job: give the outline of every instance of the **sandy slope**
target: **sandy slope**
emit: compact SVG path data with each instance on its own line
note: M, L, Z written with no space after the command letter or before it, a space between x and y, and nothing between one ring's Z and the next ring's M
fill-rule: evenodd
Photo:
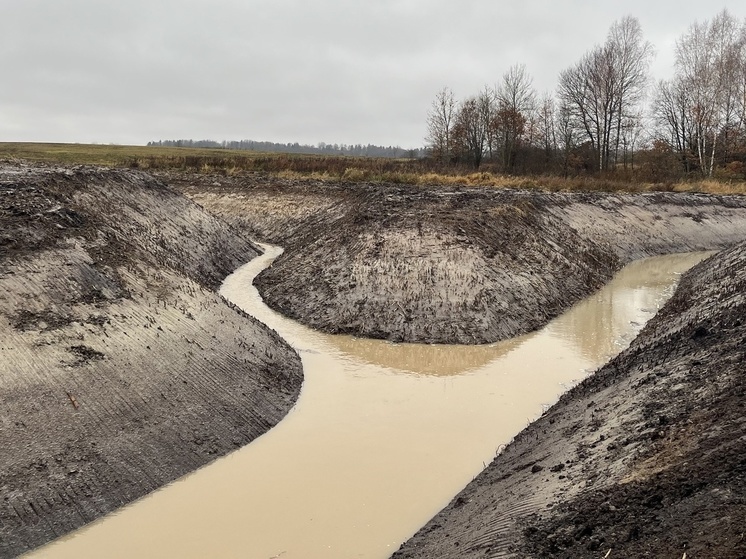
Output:
M118 507L252 440L279 421L294 402L303 377L298 356L273 332L229 306L214 290L225 275L257 254L255 247L219 220L145 174L87 169L59 169L6 164L0 167L0 448L0 556L11 556L52 539Z
M507 338L538 328L607 281L622 265L640 257L666 253L723 248L746 237L746 198L664 193L630 195L555 193L474 188L275 181L260 177L175 177L174 182L198 203L239 226L286 247L283 256L256 281L268 305L316 329L403 341L438 343L484 343Z

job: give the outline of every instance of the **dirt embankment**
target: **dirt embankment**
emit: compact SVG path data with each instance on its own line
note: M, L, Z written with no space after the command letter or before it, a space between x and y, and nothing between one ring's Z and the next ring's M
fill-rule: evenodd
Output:
M64 534L254 439L279 421L294 403L303 380L299 358L275 333L226 304L214 291L224 276L257 254L256 248L227 225L146 174L88 169L65 169L3 164L0 170L0 449L0 556L12 556Z
M742 243L698 265L684 276L675 295L623 353L561 398L560 402L520 434L493 463L395 554L395 558L544 557L570 558L593 557L627 558L662 557L742 558L746 556L746 406L746 243Z
M683 557L740 558L746 556L743 520L746 516L746 370L746 242L746 203L745 198L673 194L575 194L365 185L323 185L228 178L218 185L190 182L190 195L211 209L286 247L286 255L261 277L260 285L269 304L318 328L417 341L489 341L534 328L592 290L627 261L654 254L732 247L699 265L684 277L677 293L626 351L563 397L558 404L516 437L485 471L394 555L401 558L536 557Z
M261 238L283 245L286 251L256 282L268 305L285 314L322 331L412 342L481 344L507 338L536 329L606 282L624 263L645 256L694 250L720 249L746 238L746 198L664 193L634 195L553 193L475 188L330 183L272 180L259 177L178 177L174 182L198 203Z

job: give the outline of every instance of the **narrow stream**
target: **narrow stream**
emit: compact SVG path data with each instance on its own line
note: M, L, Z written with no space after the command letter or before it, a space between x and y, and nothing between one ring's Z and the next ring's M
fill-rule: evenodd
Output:
M483 347L402 344L317 333L266 308L251 282L281 251L269 246L266 253L226 278L220 293L282 335L302 356L305 380L297 405L277 427L247 446L116 512L35 552L33 558L142 557L288 559L341 558L385 558L437 512L494 457L497 451L572 385L623 349L671 294L679 275L710 253L673 255L642 260L625 267L610 284L536 333Z

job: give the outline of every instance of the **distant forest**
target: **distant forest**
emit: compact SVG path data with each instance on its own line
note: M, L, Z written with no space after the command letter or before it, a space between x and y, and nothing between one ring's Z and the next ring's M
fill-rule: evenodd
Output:
M415 149L406 149L396 146L381 146L369 144L365 145L327 144L322 142L314 146L305 144L293 143L279 143L264 141L243 140L239 141L224 141L180 139L181 140L162 140L148 142L147 146L170 147L214 148L263 152L309 154L338 155L366 157L401 158L423 158L426 154L425 148Z

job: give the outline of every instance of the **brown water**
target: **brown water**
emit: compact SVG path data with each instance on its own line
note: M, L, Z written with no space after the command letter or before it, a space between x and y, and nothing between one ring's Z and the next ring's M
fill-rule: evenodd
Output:
M496 452L569 387L624 348L672 292L679 274L703 258L703 254L673 255L639 261L623 269L607 287L576 306L539 332L500 343L481 346L448 346L403 344L320 334L268 310L250 282L280 251L271 249L225 280L221 293L281 334L302 355L305 379L299 403L277 427L244 448L44 548L32 556L53 558L138 557L300 559L329 558L385 558L428 520L492 460Z

